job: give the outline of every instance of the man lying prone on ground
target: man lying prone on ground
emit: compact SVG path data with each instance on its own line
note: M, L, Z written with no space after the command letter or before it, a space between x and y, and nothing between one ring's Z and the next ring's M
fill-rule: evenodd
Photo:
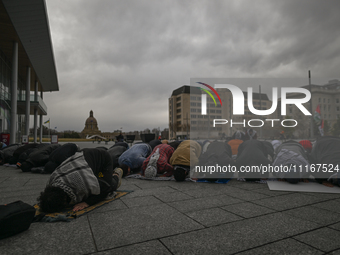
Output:
M92 149L85 149L77 153L66 160L52 173L45 189L41 194L38 200L41 211L48 213L57 212L62 210L74 204L73 211L78 211L95 204L105 199L110 194L119 188L123 171L117 167L114 171L112 165L112 160L107 151L100 149L94 148Z
M273 165L275 167L285 166L289 169L287 173L283 171L275 173L275 174L279 179L283 179L288 182L294 184L298 183L300 181L308 182L308 180L310 169L309 171L310 166L308 160L307 154L305 150L301 144L295 141L292 140L285 142L278 146L275 151L276 156L274 160Z

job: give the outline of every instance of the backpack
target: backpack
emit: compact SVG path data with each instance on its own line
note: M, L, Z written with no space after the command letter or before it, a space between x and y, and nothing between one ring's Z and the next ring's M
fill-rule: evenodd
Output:
M24 231L28 229L34 218L36 211L34 207L28 204L21 201L18 201L4 205L0 205L0 239L6 238Z

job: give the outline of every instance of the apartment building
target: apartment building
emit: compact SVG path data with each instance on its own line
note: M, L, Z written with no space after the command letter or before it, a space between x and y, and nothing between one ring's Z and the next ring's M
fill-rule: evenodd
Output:
M198 138L203 139L207 138L212 139L230 136L237 130L245 131L249 128L248 121L255 119L259 119L259 117L251 113L247 105L247 92L243 92L244 96L244 102L238 102L239 104L244 103L244 115L238 116L233 116L232 109L233 102L232 95L229 90L223 89L216 89L221 99L222 106L217 98L215 98L216 104L210 96L207 96L206 108L207 110L205 115L201 113L202 107L202 94L206 94L200 88L185 85L174 90L169 100L169 134L170 138L185 139L186 137L191 139ZM264 110L271 107L271 102L266 94L261 93L253 93L253 104L255 108ZM227 120L226 124L213 126L214 119ZM259 134L263 133L261 128L253 128L259 132ZM245 123L245 125L239 124L230 125L231 122L238 123ZM271 134L268 130L265 135L269 136ZM253 125L259 125L259 123L250 124Z

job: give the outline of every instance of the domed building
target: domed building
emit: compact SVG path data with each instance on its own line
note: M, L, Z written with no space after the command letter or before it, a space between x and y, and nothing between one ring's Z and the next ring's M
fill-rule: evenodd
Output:
M97 135L101 135L102 132L98 129L98 124L96 118L94 118L92 109L90 112L90 116L86 119L85 124L85 126L82 132L81 131L81 136L82 138L86 138L87 134L88 136Z

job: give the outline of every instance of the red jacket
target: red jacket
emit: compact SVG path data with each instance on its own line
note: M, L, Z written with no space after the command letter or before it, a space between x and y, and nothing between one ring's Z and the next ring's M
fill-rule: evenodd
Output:
M173 167L169 162L170 159L174 151L174 148L167 144L160 144L155 147L150 155L146 159L143 163L142 167L143 175L151 157L156 151L158 148L159 150L159 154L160 154L159 158L157 162L157 173L160 174L164 174L164 176L168 177L173 175Z

